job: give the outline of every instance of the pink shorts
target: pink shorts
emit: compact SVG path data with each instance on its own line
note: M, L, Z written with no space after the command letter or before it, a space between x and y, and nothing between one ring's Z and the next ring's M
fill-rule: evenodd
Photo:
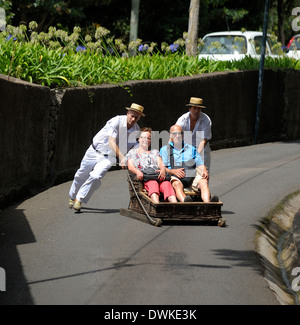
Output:
M149 196L150 196L154 193L160 195L160 193L163 193L164 197L165 202L166 201L168 197L174 195L175 197L175 192L170 182L168 181L160 181L150 180L146 182L144 182L144 187L147 191Z

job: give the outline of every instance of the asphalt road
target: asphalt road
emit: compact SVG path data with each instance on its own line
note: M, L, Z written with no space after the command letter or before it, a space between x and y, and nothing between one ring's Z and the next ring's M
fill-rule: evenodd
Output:
M47 304L51 305L72 304L89 305L205 305L209 304L228 305L275 305L279 303L262 276L260 264L254 252L254 238L261 218L288 194L300 189L300 142L286 143L280 142L213 151L210 186L213 194L218 195L223 203L222 214L227 221L227 227L192 225L168 225L157 227L120 215L119 209L128 207L129 194L125 170L110 171L103 180L103 184L80 214L68 209L68 192L71 182L56 186L0 213L0 266L6 270L6 292L0 292L0 304Z

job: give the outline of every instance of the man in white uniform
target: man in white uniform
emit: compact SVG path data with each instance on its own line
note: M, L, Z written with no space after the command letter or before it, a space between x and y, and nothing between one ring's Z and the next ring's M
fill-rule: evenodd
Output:
M205 166L207 167L208 173L210 170L210 164L211 160L210 155L211 150L209 145L209 141L212 137L211 128L212 124L211 120L208 115L201 111L202 108L206 108L203 104L203 98L191 97L190 99L190 103L186 105L189 109L189 112L185 113L179 118L175 124L181 126L184 133L184 141L194 146L200 154Z
M73 208L77 211L81 211L81 203L87 203L92 195L101 185L101 180L107 172L116 162L116 158L118 158L122 167L125 168L125 156L129 149L137 143L136 137L137 133L140 128L137 123L141 117L146 115L143 113L144 107L138 104L132 103L130 108L125 107L128 110L127 115L119 115L110 119L102 129L94 136L93 141L89 148L88 148L74 177L69 193L70 198L68 207Z

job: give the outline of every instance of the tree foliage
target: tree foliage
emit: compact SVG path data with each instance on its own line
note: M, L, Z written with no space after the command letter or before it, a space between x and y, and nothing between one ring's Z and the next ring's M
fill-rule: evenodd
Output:
M51 0L0 0L0 6L6 9L7 22L16 26L22 23L27 24L31 21L38 21L39 31L48 31L49 26L55 26L70 31L78 24L83 30L88 32L99 26L107 27L116 37L121 37L125 40L129 41L131 0L63 0L59 1ZM148 42L153 41L158 43L165 42L170 43L182 36L183 32L187 32L190 0L140 0L139 18L138 37ZM264 1L250 0L201 0L198 31L199 38L209 32L227 30L239 30L243 28L249 30L262 30L263 21ZM300 0L272 0L270 5L269 24L269 29L273 31L284 44L295 34L290 25L293 18L291 14L292 8L300 6Z

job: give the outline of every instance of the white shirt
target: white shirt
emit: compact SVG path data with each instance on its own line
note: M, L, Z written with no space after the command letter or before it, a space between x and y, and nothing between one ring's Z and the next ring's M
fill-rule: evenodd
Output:
M137 143L136 137L138 132L140 129L139 125L136 123L129 129L127 131L127 115L119 115L114 117L107 121L104 127L94 136L93 140L93 144L96 150L104 154L111 155L115 155L114 151L113 151L109 145L109 137L112 137L116 139L116 143L123 154L127 153L131 147L135 146Z
M202 112L200 112L200 116L198 119L192 132L191 133L190 126L190 112L188 112L179 117L176 123L174 124L181 126L184 133L184 141L196 147L197 148L200 142L200 140L207 139L207 141L211 139L212 137L211 128L212 124L211 120L208 115ZM205 151L210 151L210 148L208 142L205 147ZM185 132L188 131L190 132Z

